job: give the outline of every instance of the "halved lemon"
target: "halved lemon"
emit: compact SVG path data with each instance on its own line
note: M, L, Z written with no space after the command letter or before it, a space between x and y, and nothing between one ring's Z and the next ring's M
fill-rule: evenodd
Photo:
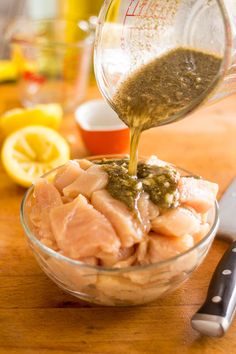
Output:
M18 184L25 187L29 186L40 176L54 168L67 162L70 157L70 149L68 144L65 139L54 130L41 126L28 126L30 127L23 128L8 136L3 144L1 156L3 165L8 175Z
M22 128L26 126L35 125L40 125L49 127L53 129L59 129L62 120L63 114L62 107L58 104L42 104L34 107L25 109L21 108L13 109L7 112L0 117L0 128L3 134L6 136L17 130Z
M13 81L17 80L18 76L18 71L17 67L13 61L7 60L0 60L0 82L9 81Z

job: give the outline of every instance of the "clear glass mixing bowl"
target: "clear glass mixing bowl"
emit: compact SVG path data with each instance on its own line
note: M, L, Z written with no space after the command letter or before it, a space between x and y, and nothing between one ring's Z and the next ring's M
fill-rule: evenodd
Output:
M123 306L144 304L154 300L172 291L181 285L201 263L205 257L214 239L219 223L218 206L216 201L214 207L209 213L208 220L211 226L210 230L202 240L189 250L175 257L151 265L135 266L119 269L97 266L93 266L74 260L68 258L42 244L32 230L29 218L29 208L28 203L31 198L34 191L33 185L26 193L22 202L21 209L21 221L31 249L38 263L47 276L62 289L80 299L93 303L110 306ZM55 169L45 175L48 180L52 180L58 169ZM179 169L182 175L190 175L186 171Z

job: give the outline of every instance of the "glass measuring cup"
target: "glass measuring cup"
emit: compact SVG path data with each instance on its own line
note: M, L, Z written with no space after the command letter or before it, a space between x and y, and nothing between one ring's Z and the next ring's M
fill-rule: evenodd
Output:
M115 110L113 99L117 89L124 80L143 65L151 61L175 48L182 47L198 50L222 57L222 62L219 71L210 85L192 102L176 115L167 117L164 121L158 121L156 125L163 125L183 118L189 113L204 103L213 102L235 92L236 88L236 7L235 0L127 0L106 0L100 13L95 46L95 68L97 81L104 96Z

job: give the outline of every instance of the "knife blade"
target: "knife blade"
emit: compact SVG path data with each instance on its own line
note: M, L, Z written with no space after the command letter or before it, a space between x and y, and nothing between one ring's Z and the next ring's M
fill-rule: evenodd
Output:
M222 197L219 204L220 208L220 224L217 236L231 242L229 247L224 254L217 266L211 280L205 302L202 306L192 318L191 323L192 327L199 332L205 335L213 337L219 337L223 336L231 325L236 309L236 178L235 178Z

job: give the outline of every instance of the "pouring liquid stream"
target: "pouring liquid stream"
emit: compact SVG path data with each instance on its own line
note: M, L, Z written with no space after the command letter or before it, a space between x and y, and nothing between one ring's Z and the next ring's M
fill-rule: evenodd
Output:
M139 128L131 128L130 131L130 158L128 172L130 176L134 176L134 178L137 174L138 155L138 148L141 135L141 129Z
M119 87L113 99L114 108L119 116L130 129L130 148L129 175L134 177L137 175L138 149L139 142L142 131L178 120L185 117L189 111L196 107L209 95L213 92L219 80L219 74L222 62L222 58L213 54L186 48L177 48L143 66L128 77Z

